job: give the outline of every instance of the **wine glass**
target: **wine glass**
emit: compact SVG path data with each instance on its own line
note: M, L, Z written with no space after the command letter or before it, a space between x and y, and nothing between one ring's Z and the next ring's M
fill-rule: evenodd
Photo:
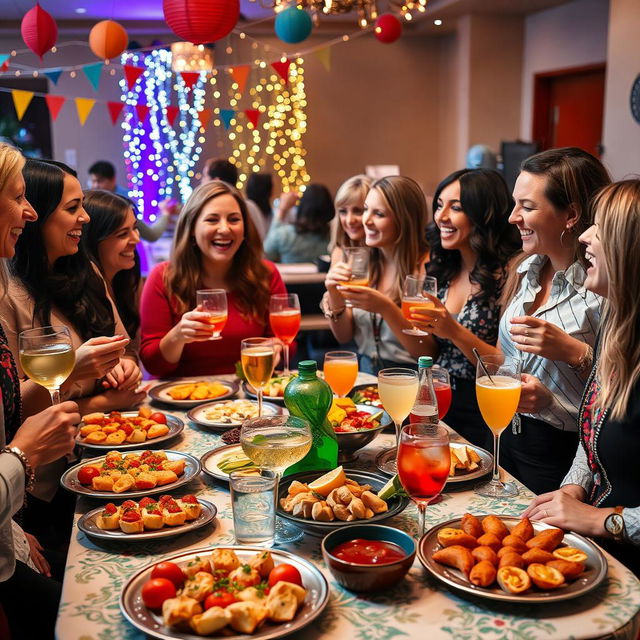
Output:
M344 261L351 269L351 275L350 280L341 284L348 286L354 286L367 287L369 284L369 259L370 251L368 247L343 247L343 257ZM352 306L351 302L345 298L345 304L348 308Z
M425 514L426 506L432 502L441 492L449 477L450 461L449 435L445 426L428 423L412 423L403 427L401 431L397 459L397 465L400 482L405 490L418 507L419 519L419 537L423 537L425 530Z
M358 375L358 361L356 353L348 351L330 351L325 354L323 371L325 380L330 386L334 393L339 397L345 397L353 387Z
M271 328L277 338L283 343L284 357L284 376L289 376L290 372L289 365L289 346L295 338L299 330L301 319L300 303L297 294L293 293L289 294L275 294L270 297L269 318Z
M245 455L261 469L273 471L276 475L275 500L274 509L277 509L278 499L278 483L284 471L304 458L310 450L312 442L312 436L310 426L308 422L300 418L292 416L277 416L248 419L242 425L240 435L240 443ZM304 532L294 525L276 518L275 544L283 544L293 542L300 539Z
M493 434L494 438L494 459L492 479L488 482L476 487L475 492L481 496L499 498L512 497L518 495L518 489L514 483L501 483L499 472L499 445L500 435L513 419L519 402L521 391L521 360L500 354L482 356L478 359L476 375L476 395L482 417Z
M75 354L69 329L65 326L46 326L22 331L19 335L19 357L22 368L29 378L47 389L51 396L52 404L60 404L60 387L70 375L75 365Z
M452 391L449 374L447 370L435 364L432 368L432 377L434 389L438 404L439 419L442 420L446 415L451 405L452 399Z
M437 279L433 277L428 276L421 278L412 275L408 275L405 279L403 290L402 305L402 312L405 318L410 322L412 321L411 314L417 309L431 309L435 308L433 301L423 295L426 293L433 295L437 295ZM409 335L418 336L425 336L430 334L414 326L410 329L403 329L402 332Z
M402 424L410 413L415 402L419 386L418 373L414 370L406 368L391 368L381 370L378 375L378 392L384 408L394 422L396 431L396 450L400 440L400 432ZM389 474L395 474L397 470L396 459L389 459L379 467Z
M203 322L212 325L212 334L209 340L217 340L221 339L221 333L227 322L228 316L226 291L223 289L203 289L196 292L198 309L205 313L209 314L207 318L203 318Z
M249 338L241 341L241 361L243 370L246 378L249 383L256 391L258 402L258 416L262 416L263 390L269 381L273 374L275 358L274 342L272 338L257 337L255 338Z

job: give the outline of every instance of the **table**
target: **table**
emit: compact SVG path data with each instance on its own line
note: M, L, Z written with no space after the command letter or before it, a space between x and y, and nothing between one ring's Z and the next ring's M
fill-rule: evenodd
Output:
M290 638L313 640L320 637L333 639L386 640L396 637L458 640L513 638L524 639L610 638L636 640L640 626L640 581L608 553L609 573L602 586L581 598L551 605L505 605L482 599L462 598L430 577L417 560L404 581L388 592L371 596L356 595L339 586L324 565L319 545L321 538L306 535L302 541L283 547L311 560L323 571L331 586L331 601L318 621ZM76 524L82 514L106 501L78 499L56 633L58 640L142 640L145 636L125 621L120 612L118 602L121 589L129 577L140 568L184 549L234 544L229 489L201 473L201 477L175 492L180 495L190 492L215 503L218 508L217 522L197 531L158 542L97 544L78 531ZM428 507L426 519L428 528L465 512L519 515L533 495L520 484L520 496L510 500L487 499L472 493L472 487L458 485L444 494L442 502ZM198 457L220 444L220 436L187 423L181 439L166 447L190 452ZM380 449L393 443L394 435L383 434L361 451L356 467L374 470L374 457ZM386 523L413 533L417 532L417 511L411 504L405 511ZM357 384L376 382L373 377L361 374ZM166 409L186 421L186 413Z

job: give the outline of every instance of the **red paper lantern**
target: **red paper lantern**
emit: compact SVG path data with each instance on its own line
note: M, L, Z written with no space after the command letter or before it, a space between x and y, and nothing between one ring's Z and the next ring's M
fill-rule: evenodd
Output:
M29 10L24 16L21 23L21 31L22 37L26 45L42 60L42 56L54 46L56 42L58 33L57 24L51 15L37 4L36 6Z
M394 14L386 13L381 15L376 19L374 32L377 39L383 43L393 43L401 36L402 30L402 25L399 19Z
M203 44L217 41L229 34L238 21L240 9L239 0L163 0L163 12L168 25L181 39L197 44Z
M99 58L104 60L107 59L118 58L123 51L127 48L128 40L128 35L125 29L117 22L110 20L104 20L97 23L91 30L89 36L89 45L93 53Z

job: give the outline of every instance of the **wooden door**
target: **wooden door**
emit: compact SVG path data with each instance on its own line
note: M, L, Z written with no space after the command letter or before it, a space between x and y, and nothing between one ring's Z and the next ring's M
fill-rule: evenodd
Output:
M596 156L601 156L601 145L604 101L605 65L597 65L584 68L560 71L547 74L539 74L535 77L533 137L542 150L557 147L574 146L579 147Z

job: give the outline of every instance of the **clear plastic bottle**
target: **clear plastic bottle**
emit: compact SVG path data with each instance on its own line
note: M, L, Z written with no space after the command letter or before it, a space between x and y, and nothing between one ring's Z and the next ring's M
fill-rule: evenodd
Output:
M437 425L439 422L437 397L433 386L432 373L433 359L428 356L420 356L418 360L419 372L419 387L415 403L409 416L410 423L428 423Z

